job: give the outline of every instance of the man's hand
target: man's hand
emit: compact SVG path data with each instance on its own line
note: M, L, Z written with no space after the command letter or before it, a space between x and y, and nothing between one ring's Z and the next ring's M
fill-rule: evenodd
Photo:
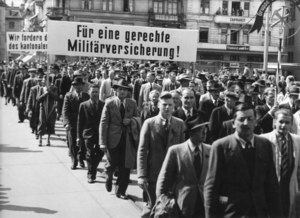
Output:
M105 153L107 152L107 147L104 145L100 145L100 149Z
M270 109L268 113L273 117L274 117L275 112L278 110L279 106L276 102L273 107Z
M148 179L145 177L141 177L143 178L138 178L138 184L140 188L144 190L144 187L148 187Z
M123 121L123 125L127 126L128 125L129 125L131 120L127 118L124 118Z

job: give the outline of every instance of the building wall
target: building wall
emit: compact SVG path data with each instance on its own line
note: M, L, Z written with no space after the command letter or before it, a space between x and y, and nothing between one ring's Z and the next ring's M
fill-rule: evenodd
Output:
M6 51L6 43L5 38L6 40L5 21L5 7L0 6L0 61L4 60L5 59Z

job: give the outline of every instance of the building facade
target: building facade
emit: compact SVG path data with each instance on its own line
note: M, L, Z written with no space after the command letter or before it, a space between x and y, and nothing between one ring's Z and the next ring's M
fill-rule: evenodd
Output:
M256 32L249 34L249 30L254 22L256 13L262 1L260 0L243 0L239 1L235 0L71 0L63 0L45 1L39 0L44 3L45 14L51 19L81 22L106 23L114 24L158 27L171 28L180 28L195 29L199 30L199 38L197 50L197 69L212 72L216 72L220 69L225 68L235 71L242 70L246 62L250 68L262 68L263 64L263 59L265 27L263 26L259 33ZM269 30L269 34L270 38L268 48L269 53L268 62L277 62L279 27L278 25ZM286 5L284 0L278 0L273 2L270 14L270 25L277 20L271 16L274 11Z

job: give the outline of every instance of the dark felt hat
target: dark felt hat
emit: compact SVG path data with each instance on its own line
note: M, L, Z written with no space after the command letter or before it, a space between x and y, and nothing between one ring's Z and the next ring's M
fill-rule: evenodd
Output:
M80 77L75 77L73 83L72 81L72 85L83 85L84 83L82 78Z
M224 96L238 100L239 98L239 96L234 92L232 92L227 90L224 92Z
M186 74L180 74L178 77L177 81L180 81L178 82L183 81L191 81L192 79Z
M196 114L186 120L185 123L188 131L194 130L195 129L209 124L209 122L205 122L203 118L204 117L204 113L203 116L199 115L200 114Z
M119 81L115 84L113 86L114 89L117 89L118 87L128 89L130 90L131 89L128 83L125 79L121 78L123 79L117 80Z
M294 85L288 88L288 93L291 95L299 95L300 91L300 88L298 86Z

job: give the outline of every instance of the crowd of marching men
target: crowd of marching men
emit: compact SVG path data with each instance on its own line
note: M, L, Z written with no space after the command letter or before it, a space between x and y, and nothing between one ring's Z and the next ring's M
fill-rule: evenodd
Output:
M0 94L5 100L5 105L10 104L17 107L19 123L23 123L25 119L29 119L30 128L37 140L38 147L43 145L43 136L46 135L46 146L51 146L50 136L55 134L55 122L61 119L66 130L66 139L71 159L71 169L75 170L79 165L84 168L87 162L87 178L89 183L93 183L96 178L97 168L104 155L106 155L105 171L106 177L105 186L109 193L112 189L113 176L117 177L115 184L115 193L118 198L127 199L126 192L132 169L137 169L139 186L143 189L143 198L146 203L142 217L156 217L171 210L174 216L191 217L293 217L299 217L299 204L298 211L293 203L300 188L300 83L292 75L280 76L277 81L275 76L249 69L246 64L244 71L233 73L227 70L211 73L193 71L189 68L183 68L173 62L109 60L96 58L92 60L69 63L65 61L58 64L33 63L29 64L14 60L0 65ZM231 136L241 145L242 155L245 160L251 181L260 178L257 184L235 189L229 185L235 184L226 174L238 181L244 177L235 164L241 164L230 155ZM261 144L265 147L260 154L264 159L261 172L266 175L262 177L256 174L255 152L260 149ZM248 141L256 151L246 151ZM168 210L162 206L167 202L171 205ZM268 183L268 187L260 187L262 181ZM280 141L281 135L286 136L284 142ZM268 142L272 152L267 153ZM269 188L273 194L265 195ZM267 162L270 155L272 163ZM254 196L247 195L252 191ZM287 143L287 150L283 150ZM265 192L261 193L255 189ZM254 194L263 195L259 197Z

